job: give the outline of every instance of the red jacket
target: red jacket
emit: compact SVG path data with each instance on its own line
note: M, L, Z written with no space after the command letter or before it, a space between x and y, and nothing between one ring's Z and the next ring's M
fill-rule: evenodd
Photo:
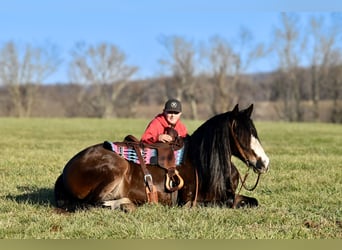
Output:
M141 141L145 143L153 143L158 142L158 136L165 133L165 129L170 126L166 120L163 114L159 114L150 122L142 136ZM183 123L182 123L179 119L174 128L178 133L178 135L182 137L186 137L187 133L187 129Z

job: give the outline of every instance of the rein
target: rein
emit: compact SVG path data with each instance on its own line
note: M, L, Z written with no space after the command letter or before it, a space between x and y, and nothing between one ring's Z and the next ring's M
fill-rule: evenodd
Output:
M260 179L261 174L259 172L258 174L256 182L253 187L250 188L246 186L246 183L245 183L249 174L249 169L248 169L243 179L241 177L240 173L238 172L239 177L241 182L241 186L238 192L238 194L239 194L243 186L247 191L254 191L258 184Z

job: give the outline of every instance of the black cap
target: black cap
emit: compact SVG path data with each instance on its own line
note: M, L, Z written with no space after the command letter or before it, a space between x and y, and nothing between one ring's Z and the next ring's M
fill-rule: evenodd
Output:
M181 102L175 99L172 99L168 100L165 104L164 111L168 112L172 111L177 112L182 112L182 107Z

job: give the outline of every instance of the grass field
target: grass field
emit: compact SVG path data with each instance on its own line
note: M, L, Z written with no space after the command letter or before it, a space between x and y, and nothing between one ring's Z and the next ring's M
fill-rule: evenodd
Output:
M261 205L257 208L236 210L213 207L209 208L199 207L191 209L183 208L171 208L158 205L144 205L131 214L103 209L94 209L87 211L80 211L73 214L59 214L55 212L53 201L53 186L65 163L75 154L85 147L107 140L121 140L126 134L133 134L139 137L145 127L147 120L52 119L28 119L0 118L0 239L188 239L342 239L342 126L329 124L312 124L255 122L266 153L271 159L271 171L262 176L259 186L254 192L243 191L242 193L256 197ZM184 121L191 132L201 124L196 121ZM252 174L247 184L252 185L255 179ZM239 169L244 172L246 167L238 162Z

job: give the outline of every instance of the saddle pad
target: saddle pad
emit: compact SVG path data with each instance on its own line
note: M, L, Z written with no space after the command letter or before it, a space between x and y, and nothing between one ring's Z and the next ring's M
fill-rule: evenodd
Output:
M138 157L133 147L127 146L118 145L113 142L106 141L104 142L105 146L104 147L116 153L127 160L136 163L136 164L140 164L140 162ZM141 154L145 162L145 164L154 165L158 165L157 149L149 148L140 148ZM184 155L184 145L181 149L177 150L174 151L176 166L178 166L182 164Z

